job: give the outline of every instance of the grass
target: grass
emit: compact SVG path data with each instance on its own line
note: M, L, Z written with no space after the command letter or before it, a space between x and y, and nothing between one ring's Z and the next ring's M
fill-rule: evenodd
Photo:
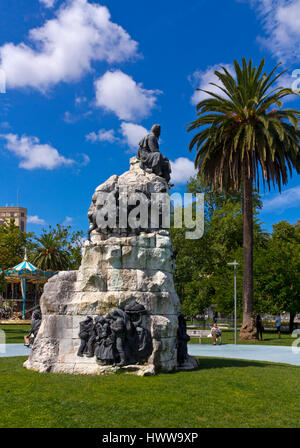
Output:
M6 343L24 343L24 335L26 335L29 333L31 325L6 324L3 324L5 325L0 325L0 330L4 330L5 331L6 339Z
M300 401L296 398L300 395L299 368L268 363L233 360L201 358L201 367L195 371L170 374L160 374L154 377L139 377L124 374L100 376L92 376L56 374L42 374L24 369L22 364L26 358L1 358L0 363L0 388L1 392L0 427L26 427L35 428L52 427L120 428L155 427L193 428L218 427L300 427Z
M264 332L263 341L246 341L240 342L238 339L238 343L243 344L251 344L285 346L291 346L293 341L296 340L289 334L282 333L279 340L276 332L267 331L269 332ZM7 324L5 325L0 325L0 330L4 330L6 334L6 343L24 343L24 335L28 334L30 329L30 325ZM230 330L222 330L222 342L225 344L230 344L234 343L234 331ZM202 343L208 344L212 344L212 338L203 338ZM191 343L199 343L199 338L191 338ZM239 337L239 331L238 334Z
M287 346L291 346L295 339L296 338L292 338L291 334L281 333L281 337L279 340L277 333L273 331L265 331L263 334L263 341L239 341L239 330L237 336L237 344L251 344L264 345ZM222 330L222 344L234 344L234 330ZM204 337L201 342L204 344L212 344L212 338L208 338ZM191 338L191 343L199 343L199 338Z

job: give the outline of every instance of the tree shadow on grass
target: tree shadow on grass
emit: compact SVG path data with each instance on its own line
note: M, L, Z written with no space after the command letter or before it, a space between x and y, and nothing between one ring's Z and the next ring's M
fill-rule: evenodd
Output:
M220 368L234 368L257 367L264 368L271 365L273 364L264 361L258 362L260 361L243 360L226 358L215 358L197 357L200 363L199 367L194 370L204 370Z
M262 361L261 362L257 361L222 358L218 358L202 357L196 356L200 363L199 367L192 370L179 370L167 373L173 375L179 374L183 372L188 373L199 372L204 370L224 368L238 368L257 367L264 368L269 367L273 365L273 363L266 362ZM287 365L281 364L277 364L276 362L276 366L281 365L279 366L283 367Z

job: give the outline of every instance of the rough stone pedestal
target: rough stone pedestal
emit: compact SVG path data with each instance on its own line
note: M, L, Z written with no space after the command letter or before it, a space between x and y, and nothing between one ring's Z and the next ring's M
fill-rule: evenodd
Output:
M41 299L42 323L28 360L23 364L26 368L43 372L55 372L79 374L95 374L112 373L121 369L127 372L141 375L154 374L159 371L169 372L177 369L177 339L178 317L181 310L179 300L174 288L173 276L174 268L173 248L169 232L165 230L141 232L137 235L130 234L130 229L124 236L120 233L105 235L94 230L91 234L91 240L84 243L82 254L82 262L79 271L60 272L47 282ZM117 308L123 308L134 300L144 306L148 313L143 317L143 326L149 330L152 337L153 351L146 364L122 367L103 366L97 362L96 358L78 357L77 352L80 342L79 335L79 324L88 315L93 317L104 315ZM168 187L164 179L141 170L133 158L131 170L119 177L114 175L105 183L96 189L90 210L97 206L97 199L102 192L115 190L124 185L129 186L132 191L168 191ZM189 357L181 368L185 369L197 367L196 358Z

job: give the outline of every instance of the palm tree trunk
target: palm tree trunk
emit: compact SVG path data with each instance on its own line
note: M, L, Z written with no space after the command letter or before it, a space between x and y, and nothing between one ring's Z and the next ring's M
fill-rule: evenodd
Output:
M243 321L240 333L240 340L250 340L257 339L257 331L253 311L253 181L251 175L249 179L248 168L245 166L243 174L243 236L244 258L243 294Z

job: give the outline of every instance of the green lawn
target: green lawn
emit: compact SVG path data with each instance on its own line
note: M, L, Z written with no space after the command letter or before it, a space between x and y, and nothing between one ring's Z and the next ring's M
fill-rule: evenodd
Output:
M30 325L5 324L7 325L0 325L0 330L4 330L6 334L6 343L24 343L24 335L28 334L30 329ZM269 331L264 333L263 337L265 337L263 341L237 342L244 344L250 343L251 344L278 345L291 346L294 339L290 334L282 334L280 339L278 339L277 333ZM223 343L228 344L234 343L234 332L230 330L222 330L222 339ZM203 338L202 343L212 344L212 338ZM198 343L200 339L196 338L192 338L191 343Z
M291 346L295 339L291 337L291 334L287 334L285 333L281 334L281 338L279 340L277 333L273 331L266 331L263 335L263 341L241 341L237 340L238 344L255 344L262 345ZM222 343L227 344L234 344L234 331L230 330L222 330ZM202 338L202 343L208 344L212 344L212 338ZM191 341L193 343L199 343L199 338L192 338ZM239 339L239 331L237 335Z
M0 325L0 330L4 330L6 334L6 343L24 343L24 335L28 334L30 329L30 325L7 324L6 324L2 325Z
M201 366L197 371L166 374L143 378L125 374L101 376L93 376L54 374L41 374L23 369L22 364L26 358L0 358L0 388L1 392L0 427L125 427L168 427L181 428L192 427L196 428L209 427L300 427L300 402L298 398L300 393L299 367L247 361L201 358Z

